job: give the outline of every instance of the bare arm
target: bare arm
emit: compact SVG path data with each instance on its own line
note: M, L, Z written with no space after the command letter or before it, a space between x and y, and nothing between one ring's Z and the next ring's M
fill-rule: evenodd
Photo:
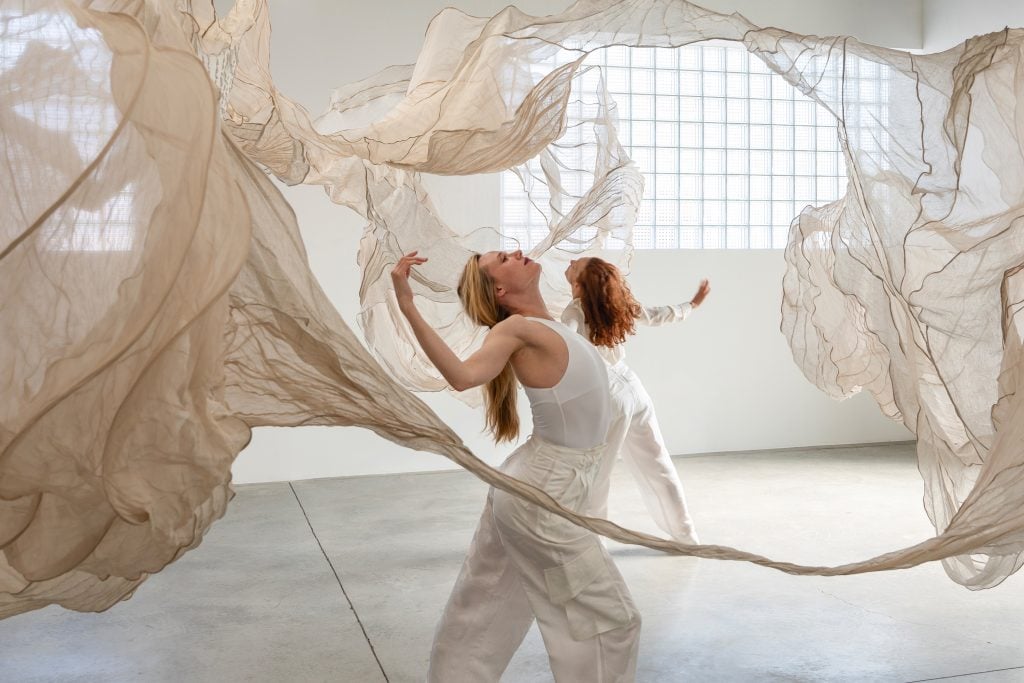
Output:
M509 332L508 327L503 325L496 326L486 337L481 348L464 361L459 358L422 316L414 304L412 292L408 282L411 266L423 263L427 259L416 256L416 251L402 257L391 273L400 310L407 319L420 345L428 357L454 389L461 391L484 384L498 375L514 353L523 346L522 340Z

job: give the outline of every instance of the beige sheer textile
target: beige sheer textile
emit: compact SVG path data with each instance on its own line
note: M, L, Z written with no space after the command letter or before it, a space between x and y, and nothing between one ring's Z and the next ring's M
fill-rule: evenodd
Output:
M431 24L417 65L393 67L332 94L330 110L315 120L275 88L269 74L269 20L265 1L242 0L220 21L207 3L132 0L75 2L0 2L4 219L0 225L0 373L0 616L55 603L79 610L104 610L197 543L228 502L231 463L256 425L361 425L409 447L441 453L493 484L556 510L551 498L484 465L409 389L438 390L444 385L415 348L391 298L387 272L399 253L418 248L431 257L414 284L421 307L458 352L472 348L483 334L460 315L452 284L466 257L494 232L461 235L438 219L418 173L471 174L516 167L550 217L551 237L534 251L557 277L566 252L597 249L610 234L627 241L643 182L615 138L614 112L600 86L588 93L579 74L587 51L611 44L669 47L711 38L742 41L750 51L836 115L851 178L845 198L795 219L787 254L782 323L798 364L811 381L836 398L869 389L884 412L916 432L928 513L940 535L913 547L842 567L802 567L718 546L687 547L563 511L568 518L615 539L700 557L745 560L799 574L843 574L897 568L943 558L951 578L973 589L993 586L1018 568L1024 544L1024 413L1017 387L1024 379L1022 347L1024 159L1019 111L1022 31L980 37L942 54L918 56L868 46L848 38L814 38L754 27L738 15L722 16L680 1L579 2L558 16L535 18L510 8L487 20L446 9ZM288 183L317 184L368 220L359 255L364 335L377 358L369 356L326 299L309 270L292 211L260 167ZM885 143L857 135L845 123L862 115L843 78L843 64L856 59L878 62L891 73ZM588 103L581 135L594 185L578 199L559 183L569 98ZM553 279L545 292L562 303L567 295Z

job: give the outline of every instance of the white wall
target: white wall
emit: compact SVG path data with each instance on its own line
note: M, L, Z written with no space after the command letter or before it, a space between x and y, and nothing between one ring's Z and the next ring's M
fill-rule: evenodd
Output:
M683 325L643 331L628 346L631 362L656 402L668 446L676 454L899 440L911 438L908 431L882 417L869 397L863 395L842 403L832 402L807 382L795 367L778 327L783 263L782 251L682 251L637 253L631 278L634 290L646 303L665 303L688 299L700 277L710 277L714 290L706 305ZM330 89L368 75L388 65L414 62L428 20L448 3L438 0L272 0L272 71L279 87L316 114L324 109ZM291 429L258 428L233 468L236 483L441 469L451 465L441 457L400 448L363 429L307 427ZM921 47L920 2L817 0L719 0L703 4L719 11L739 11L753 21L816 34L854 34L865 41L905 48ZM314 272L346 321L355 327L359 276L354 259L363 222L351 211L332 204L317 187L282 188L296 212ZM498 224L498 177L493 175L470 178L426 178L442 216L459 227ZM510 447L495 448L481 431L482 416L448 395L424 395L425 400L488 462L499 463ZM500 0L464 0L456 5L475 15L492 15L507 4ZM568 2L526 0L515 3L525 11L540 14L560 11Z
M1018 0L926 0L923 4L923 45L925 52L938 52L949 48L972 36L1002 30L1005 26L1016 27L1024 27L1024 4Z

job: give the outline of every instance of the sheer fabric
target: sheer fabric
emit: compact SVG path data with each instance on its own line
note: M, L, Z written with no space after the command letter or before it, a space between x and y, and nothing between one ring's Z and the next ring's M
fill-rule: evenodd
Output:
M6 295L0 313L0 616L55 603L79 610L104 610L198 542L230 498L230 465L256 425L361 425L403 445L444 454L488 482L615 539L700 557L745 560L797 574L841 574L897 568L942 559L951 578L971 588L991 587L1019 568L1024 547L1024 427L1022 347L1024 159L1020 122L1022 30L1009 30L973 39L940 55L912 55L840 38L816 38L753 26L739 15L719 15L679 0L580 1L559 15L537 19L510 8L487 20L446 9L431 23L417 64L394 67L334 93L329 111L315 119L275 88L269 72L269 18L264 0L241 0L220 20L207 2L120 0L79 2L3 2L0 128L7 154L0 166L0 283ZM544 260L552 280L545 286L559 306L569 301L556 264L566 251L589 253L614 235L627 243L643 180L616 140L614 108L599 85L588 91L582 61L587 52L610 44L669 47L712 38L740 41L757 57L835 114L850 176L846 197L795 218L786 252L782 325L800 369L820 388L838 399L866 388L884 412L916 433L927 511L939 535L913 547L839 567L801 567L718 546L687 547L566 511L542 493L484 465L409 389L438 390L444 385L416 349L390 294L387 272L400 253L418 248L430 257L414 284L421 306L458 353L474 348L483 333L459 313L453 282L468 254L492 233L461 235L438 218L418 174L473 174L516 167L535 197L543 196L551 235L530 254ZM368 221L359 253L363 333L376 358L365 352L312 278L292 211L261 168L289 183L317 184ZM883 136L863 136L855 123L865 118L843 68L854 59L889 69L890 92ZM594 184L579 194L560 184L568 101L587 103L581 140Z
M579 97L607 103L600 86L585 92L580 74L585 53L609 45L672 47L707 39L734 40L835 115L849 174L848 195L828 206L806 209L792 222L781 324L804 375L836 399L867 388L885 412L917 434L926 510L939 533L955 521L975 530L996 520L973 506L977 495L1011 515L1024 493L1011 486L982 492L975 484L992 473L996 444L1024 458L1022 441L997 439L999 431L1016 427L995 420L1018 401L1011 379L1019 363L1022 242L1019 126L1015 112L1022 33L1014 29L975 38L942 54L918 55L867 45L848 37L820 38L753 26L740 15L720 15L687 3L665 0L579 1L560 15L534 18L510 8L485 21L449 8L434 18L404 94L387 114L368 126L311 131L299 120L264 126L262 134L311 149L357 154L364 161L404 170L454 174L489 172L540 155L542 175L519 170L528 190L553 198L547 211L553 235L530 256L556 258L565 235L593 235L595 239L568 247L585 253L620 228L593 220L595 205L602 219L621 214L628 230L640 196L628 161L615 140L613 108L596 106L602 126L594 125L595 185L574 205L559 184L558 141L565 138L565 104ZM383 323L373 288L386 297L386 267L402 248L426 250L438 270L419 290L422 297L443 305L439 284L458 270L463 254L446 261L450 240L432 246L412 220L375 223L360 262L382 265L364 271L364 329L376 352L408 387L411 351L374 344L378 332L403 323L393 310ZM1020 534L1007 544L976 546L977 553L950 552L945 567L953 579L972 587L992 586L1018 567ZM889 91L884 117L859 101L857 79L845 76L854 61L886 71ZM326 173L316 178L334 193L346 177ZM393 73L386 71L365 83L380 90ZM376 205L360 196L353 208L361 211ZM602 148L613 163L601 164Z

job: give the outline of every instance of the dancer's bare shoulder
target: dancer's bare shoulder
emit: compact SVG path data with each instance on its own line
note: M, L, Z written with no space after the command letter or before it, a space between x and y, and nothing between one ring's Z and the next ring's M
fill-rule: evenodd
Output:
M559 335L549 327L536 319L517 314L502 321L492 329L492 333L497 333L517 339L524 349L539 349L547 352L556 351L565 346Z
M542 324L538 324L536 320L524 316L519 314L514 314L503 320L492 328L492 333L496 333L512 335L528 341L536 336L538 332L546 329Z

